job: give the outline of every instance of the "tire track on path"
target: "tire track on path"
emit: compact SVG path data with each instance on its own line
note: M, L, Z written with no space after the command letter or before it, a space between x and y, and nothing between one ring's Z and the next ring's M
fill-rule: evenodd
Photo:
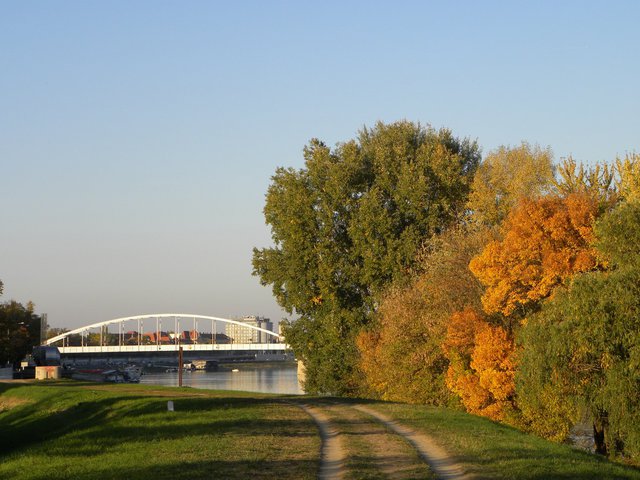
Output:
M316 408L306 404L295 403L296 405L306 411L313 419L318 426L322 442L320 460L320 468L318 478L321 480L339 480L344 478L345 472L345 454L339 433L332 425L330 420L323 412Z
M413 446L404 438L373 417L347 405L330 401L323 402L318 405L328 415L330 420L338 429L342 438L346 456L345 465L347 478L354 479L419 480L435 480L435 474Z
M453 480L471 480L472 476L465 473L464 468L451 456L443 449L434 442L432 438L425 434L418 432L371 408L361 405L353 405L352 407L375 418L397 434L405 438L419 453L421 457L425 460L440 479Z

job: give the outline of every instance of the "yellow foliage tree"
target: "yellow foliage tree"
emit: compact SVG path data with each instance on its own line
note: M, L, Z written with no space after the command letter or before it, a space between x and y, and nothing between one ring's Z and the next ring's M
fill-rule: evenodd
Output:
M555 196L544 197L536 200L523 199L510 214L503 227L503 240L489 243L480 255L472 259L469 268L486 288L482 301L483 308L488 314L499 313L509 317L519 308L523 314L527 306L549 296L554 288L576 273L594 270L601 266L595 249L591 247L593 236L593 224L599 213L598 200L587 193L573 193L564 198Z
M612 206L618 201L618 193L615 182L616 174L616 169L612 166L606 163L596 165L592 167L585 167L582 163L578 163L570 156L560 163L556 170L558 178L553 182L559 194L564 197L574 194L583 194L589 196L598 201L601 205Z
M488 154L479 167L474 177L467 205L467 209L471 212L474 220L482 224L491 226L500 224L516 204L521 197L536 198L548 192L554 182L554 169L552 159L552 154L549 148L545 149L524 142L518 147L508 147L502 146Z
M514 408L515 381L514 342L509 333L503 327L490 325L481 315L471 308L452 314L447 330L447 334L443 347L449 362L446 380L448 388L459 396L467 411L471 413L488 417L494 420L509 421Z
M615 168L617 176L616 183L616 187L620 195L627 201L632 202L636 202L640 200L640 154L633 153L626 155L624 159L616 159Z

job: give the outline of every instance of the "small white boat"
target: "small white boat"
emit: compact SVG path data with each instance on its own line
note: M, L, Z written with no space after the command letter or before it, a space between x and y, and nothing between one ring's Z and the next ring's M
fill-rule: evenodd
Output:
M239 369L235 368L237 369L232 369L231 371L235 373L235 372L239 372Z

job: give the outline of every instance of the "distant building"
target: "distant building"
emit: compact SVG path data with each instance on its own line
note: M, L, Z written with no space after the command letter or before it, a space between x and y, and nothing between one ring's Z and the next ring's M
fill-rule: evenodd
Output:
M212 338L212 334L207 332L208 333L199 332L198 343L203 344L231 344L231 339L227 335L220 333L216 333Z
M236 320L248 326L227 323L225 327L225 334L232 339L233 343L273 343L275 337L266 333L250 328L246 328L249 326L260 328L273 332L273 324L269 318L256 316L248 316Z
M161 332L149 332L142 334L142 344L167 344L172 343L173 339L168 332L163 331Z
M185 330L178 334L171 332L149 332L141 334L141 341L142 345L153 344L208 344L212 343L217 344L227 344L232 342L227 335L221 333L217 333L213 336L208 332L199 332L195 330ZM137 343L137 332L127 332L125 339L133 339Z

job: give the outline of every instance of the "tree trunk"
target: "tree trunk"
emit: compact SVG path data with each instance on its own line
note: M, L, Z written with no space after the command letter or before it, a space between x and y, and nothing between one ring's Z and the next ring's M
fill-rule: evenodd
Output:
M605 427L604 422L600 419L596 419L593 424L593 430L595 449L596 453L604 455L608 454L605 438Z

